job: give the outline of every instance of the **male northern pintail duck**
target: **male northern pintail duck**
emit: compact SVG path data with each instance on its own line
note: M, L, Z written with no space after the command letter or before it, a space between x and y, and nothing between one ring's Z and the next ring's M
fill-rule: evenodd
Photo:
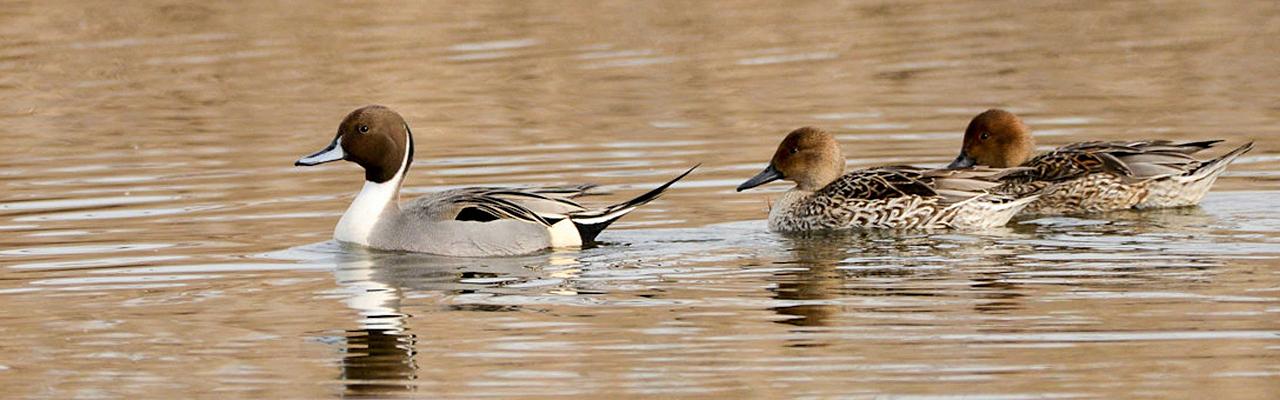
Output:
M1100 212L1132 208L1143 209L1188 206L1198 204L1218 177L1234 159L1253 148L1252 141L1218 158L1205 161L1195 159L1191 155L1222 142L1218 140L1177 143L1165 140L1115 141L1108 142L1095 141L1070 144L1033 157L1034 141L1025 124L1015 114L994 108L976 116L967 127L959 155L948 168L964 168L976 165L997 168L1021 167L1018 172L1009 173L1002 178L1004 183L992 192L1015 195L1040 192L1041 197L1022 211L1029 214L1067 214Z
M859 228L906 229L983 229L1005 225L1013 215L1035 199L1037 195L1017 196L987 193L986 190L997 185L1001 170L981 169L953 170L892 166L877 167L844 173L845 160L838 143L830 133L811 127L803 127L788 134L778 147L768 167L736 188L739 192L779 179L795 182L796 186L781 196L772 206L769 216L769 228L774 231L789 232L835 230Z
M352 161L365 170L365 184L339 221L333 233L336 240L378 249L427 253L450 256L479 257L527 254L555 247L576 247L593 242L598 234L613 222L637 208L657 198L670 186L691 172L692 168L668 182L632 200L596 209L588 209L570 199L583 193L587 186L519 189L513 188L478 187L457 189L424 195L404 204L398 202L401 184L412 162L415 146L410 128L401 116L388 108L374 105L357 109L346 116L339 126L336 136L326 148L296 161L295 166L310 166L341 160Z

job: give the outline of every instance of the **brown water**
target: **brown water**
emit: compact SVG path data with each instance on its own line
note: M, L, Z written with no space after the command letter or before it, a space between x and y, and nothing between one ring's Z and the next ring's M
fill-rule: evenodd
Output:
M723 398L900 396L906 398L1280 398L1280 78L1280 5L1274 1L1222 2L683 2L183 3L2 1L0 5L0 189L0 387L15 398L635 397L662 396ZM807 124L836 131L854 167L884 163L941 164L952 158L969 117L997 105L1023 114L1045 147L1086 139L1139 138L1258 140L1258 148L1237 162L1200 208L1023 221L985 234L865 234L835 237L783 237L765 231L766 201L785 185L738 195L731 188L762 167L782 133ZM354 165L294 168L291 161L326 144L345 112L368 103L386 104L404 114L419 137L418 161L405 186L414 194L461 185L599 183L615 194L591 200L603 203L629 197L700 161L704 166L669 194L604 233L605 247L509 259L462 260L344 250L327 239L361 180Z

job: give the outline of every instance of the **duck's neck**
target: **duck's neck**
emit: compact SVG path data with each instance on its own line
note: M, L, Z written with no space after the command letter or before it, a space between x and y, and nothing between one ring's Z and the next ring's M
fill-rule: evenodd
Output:
M368 246L376 224L384 218L398 212L398 194L402 177L399 173L390 180L382 183L366 181L361 191L357 195L339 221L334 233L334 238L340 241L354 243Z
M365 181L361 191L357 195L339 221L334 232L334 238L340 241L369 246L377 224L383 221L390 221L397 217L400 210L399 205L399 190L412 159L413 151L412 137L410 133L399 169L391 179L383 182Z

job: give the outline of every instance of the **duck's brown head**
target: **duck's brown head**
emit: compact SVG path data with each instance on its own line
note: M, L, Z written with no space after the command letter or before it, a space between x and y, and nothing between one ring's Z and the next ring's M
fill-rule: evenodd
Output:
M326 148L295 161L296 166L311 166L339 160L346 160L356 163L365 169L366 180L375 183L383 183L390 180L403 170L407 171L412 160L413 148L411 133L407 124L399 114L385 107L374 104L351 111L340 124L333 140Z
M813 127L803 127L790 132L779 145L769 165L760 173L737 187L737 191L743 191L779 179L795 182L800 190L815 191L820 189L841 176L844 170L845 160L838 143L831 134Z
M1010 112L998 109L990 109L974 117L966 129L961 152L947 168L963 168L978 165L999 168L1016 167L1029 159L1034 151L1034 142L1028 128L1017 116Z

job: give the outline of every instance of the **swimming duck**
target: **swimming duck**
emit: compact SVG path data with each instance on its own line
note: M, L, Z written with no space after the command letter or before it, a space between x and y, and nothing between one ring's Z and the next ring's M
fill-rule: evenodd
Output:
M789 133L778 147L770 163L763 171L736 188L740 192L779 179L794 182L796 186L781 196L772 206L768 220L769 228L774 231L791 232L834 230L858 228L911 229L984 229L1004 225L1016 213L1035 199L1037 195L1015 196L984 192L997 185L1001 170L981 169L956 170L928 169L905 166L887 166L844 172L846 162L839 145L831 134L816 128L804 127Z
M405 120L396 112L383 106L371 105L352 111L343 119L332 142L324 149L295 161L296 166L311 166L342 160L353 162L365 170L365 184L335 227L334 238L339 241L384 250L416 252L450 256L477 257L527 254L558 247L577 247L594 242L598 234L610 224L639 207L657 198L674 183L692 172L692 168L668 182L631 200L597 209L586 208L570 199L584 193L588 186L519 189L515 188L477 187L449 190L422 196L403 204L398 201L401 184L412 162L415 148L413 136Z
M1016 115L1004 110L992 109L977 115L967 127L960 153L948 168L964 168L977 165L998 168L1021 167L1019 172L1008 174L1002 178L1005 183L992 190L998 193L1016 195L1041 192L1041 197L1022 212L1030 214L1062 214L1091 213L1133 208L1142 209L1189 206L1198 204L1219 176L1234 159L1252 149L1253 143L1248 143L1218 158L1205 161L1195 159L1191 155L1216 145L1222 140L1213 140L1177 143L1165 140L1111 141L1093 141L1070 144L1033 157L1034 142L1028 128Z

